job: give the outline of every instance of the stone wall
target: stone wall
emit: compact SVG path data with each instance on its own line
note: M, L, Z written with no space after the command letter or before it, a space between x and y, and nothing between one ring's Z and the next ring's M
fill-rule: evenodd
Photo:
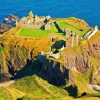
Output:
M70 33L68 37L67 35L66 43L66 47L71 47L78 46L79 40L79 36L72 33Z

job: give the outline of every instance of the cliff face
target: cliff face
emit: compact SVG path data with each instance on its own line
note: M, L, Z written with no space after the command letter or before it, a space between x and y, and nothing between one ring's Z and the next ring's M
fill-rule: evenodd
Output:
M94 37L89 40L83 40L81 44L80 45L80 46L73 48L66 48L66 49L63 54L62 57L63 55L63 59L65 63L66 67L72 70L74 70L86 75L88 75L88 76L90 79L90 83L99 84L100 82L100 70L99 72L100 68L100 44L99 42L100 38L100 34L99 34L100 32L98 32Z
M69 75L69 70L65 68L64 64L58 61L56 61L52 59L49 59L45 60L42 64L43 66L42 67L45 74L46 78L48 81L50 83L54 85L59 86L65 85L67 81L68 81L70 76Z
M65 77L69 75L68 72L69 68L71 70L80 72L80 73L88 75L88 76L90 79L90 83L92 83L99 84L100 82L99 78L100 72L99 73L100 61L100 45L99 41L100 37L98 32L92 39L88 41L84 39L78 47L70 48L66 48L62 55L63 59L63 64L60 63L53 60L52 59L50 63L49 60L46 59L47 62L42 63L42 66L48 66L47 68L43 67L44 70L45 68L45 74L46 72L47 79L51 79L50 83L58 85L62 84L60 82L64 83L65 78L69 79L67 78L69 77ZM34 57L38 55L42 50L46 52L49 51L50 47L49 47L51 43L48 41L44 42L42 39L38 40L38 43L34 38L34 40L17 37L3 37L0 42L1 44L0 51L1 49L0 56L1 60L0 61L0 69L1 73L5 73L9 74L9 72L12 76L16 74L17 71L22 69L27 64L27 60L33 61ZM43 44L41 45L37 45L41 43ZM43 47L45 46L46 48ZM58 79L56 78L59 77ZM66 72L66 76L65 74ZM59 79L59 82L58 81Z
M50 48L49 49L50 42L49 38L46 42L44 42L45 38L41 39L37 39L33 38L35 39L27 38L14 37L10 36L4 36L0 38L0 60L1 58L0 63L0 73L4 75L5 74L7 76L11 77L15 75L17 71L22 70L20 69L24 68L27 63L27 60L32 61L35 57L36 56L42 51L48 52ZM41 44L43 45L40 45ZM45 47L47 48L44 48Z
M34 75L34 74L46 80L50 83L54 85L59 86L74 85L76 89L78 88L79 93L81 94L85 91L90 93L91 92L86 86L86 84L100 84L100 42L99 44L100 36L99 32L89 40L85 40L81 41L79 46L72 48L66 48L62 53L62 57L63 61L60 59L56 60L52 58L44 58L43 56L42 62L38 57L41 51L48 52L53 44L51 43L49 38L48 37L38 38L25 38L17 36L7 35L7 34L1 37L0 38L0 74L4 74L3 75L7 74L7 76L11 78L11 77L16 78L21 78L25 76Z
M18 47L8 46L4 46L4 51L0 53L0 60L1 58L0 65L0 73L1 73L10 77L14 76L14 75L17 71L21 69L25 66L27 59L31 58L30 57L29 51L23 47Z

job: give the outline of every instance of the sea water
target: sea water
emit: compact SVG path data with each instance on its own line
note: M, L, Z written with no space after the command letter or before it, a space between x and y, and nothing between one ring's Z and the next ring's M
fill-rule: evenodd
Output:
M2 20L9 14L13 14L21 18L22 17L27 15L29 11L31 11L32 10L34 14L36 14L42 16L50 15L52 17L60 17L58 18L64 17L62 18L69 17L73 17L73 16L78 18L83 19L89 23L89 25L93 26L97 25L100 26L100 0L0 0L0 23L2 23Z

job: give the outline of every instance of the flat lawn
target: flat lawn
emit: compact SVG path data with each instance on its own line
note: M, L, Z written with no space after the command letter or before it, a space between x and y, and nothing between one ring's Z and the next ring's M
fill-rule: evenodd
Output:
M58 31L54 24L52 24L50 25L51 29L50 30L54 32L58 32Z
M31 37L37 37L44 36L48 36L52 34L57 33L59 35L63 36L62 33L58 33L58 31L54 24L51 25L51 30L44 30L38 29L26 28L22 28L18 35L24 37L28 37L26 36ZM59 26L63 29L65 28L74 32L75 33L80 35L80 36L84 35L87 31L87 30L80 31L80 30L74 27L63 21L59 21L61 22L58 22Z
M47 36L53 33L52 31L48 30L35 29L29 28L25 28L21 29L21 31L19 32L19 36L24 36L22 37L27 36L31 37L38 36Z
M21 30L18 35L24 37L35 37L48 36L52 34L55 34L60 36L65 39L65 35L64 37L63 33L58 33L55 27L53 26L52 25L52 30L45 30L37 29L25 28L21 29Z
M28 37L26 36L31 37L37 37L44 36L48 36L52 34L56 34L60 35L64 37L65 36L61 33L58 33L58 31L55 26L54 24L52 25L51 26L51 30L44 30L38 29L26 28L22 28L18 35L24 37ZM80 31L80 30L74 27L63 21L59 21L61 22L58 22L59 26L63 29L65 28L74 32L75 33L80 35L80 36L84 35L87 31L87 30Z
M58 23L61 28L64 29L65 28L70 30L77 34L81 35L81 36L85 34L87 31L87 30L80 31L80 30L74 27L63 21Z

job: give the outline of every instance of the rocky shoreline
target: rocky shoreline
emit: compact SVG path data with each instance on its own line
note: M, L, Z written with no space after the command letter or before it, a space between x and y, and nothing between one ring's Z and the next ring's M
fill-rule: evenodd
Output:
M12 14L10 14L5 18L4 19L2 24L0 24L0 34L2 34L12 28L15 24L18 19L19 21L19 18Z

